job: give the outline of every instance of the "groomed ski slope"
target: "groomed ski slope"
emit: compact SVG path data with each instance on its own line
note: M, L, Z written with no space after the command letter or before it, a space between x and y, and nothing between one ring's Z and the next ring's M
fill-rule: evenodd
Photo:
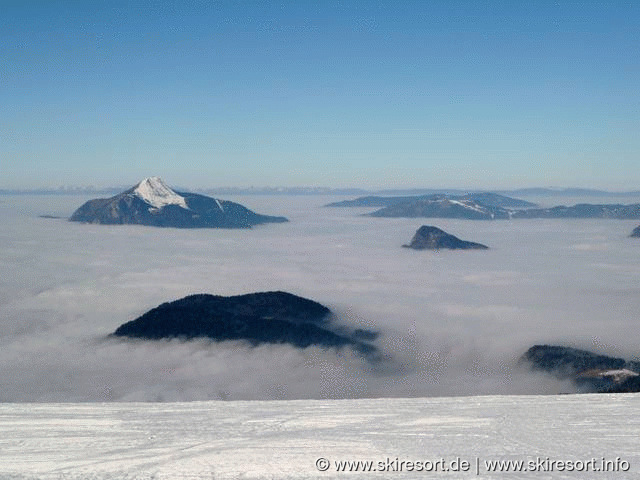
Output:
M257 401L247 402L0 404L0 479L291 479L400 478L591 479L640 478L640 394L611 395L506 396L318 401ZM537 471L489 473L487 461L522 461ZM337 472L336 462L365 462L385 472ZM468 471L446 472L441 468L459 468L469 462ZM569 463L561 467L562 462L571 462L582 471L567 472ZM593 471L604 466L611 471ZM408 462L415 462L411 472Z

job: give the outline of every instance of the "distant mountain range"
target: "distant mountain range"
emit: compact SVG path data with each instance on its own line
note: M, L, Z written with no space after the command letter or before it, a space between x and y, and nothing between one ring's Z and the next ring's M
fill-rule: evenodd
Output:
M487 246L477 243L462 240L434 226L421 226L416 232L409 245L403 245L403 247L420 250L429 249L433 250L446 249L488 249Z
M512 213L512 218L598 218L621 219L640 219L640 204L623 205L621 204L578 204L570 207L563 206L541 209L530 209L517 211Z
M438 189L429 188L391 189L378 190L374 189L348 188L313 187L220 187L201 190L202 192L212 194L239 195L255 194L276 195L347 195L370 196L419 196L436 194L458 196L466 195L478 191L477 189L444 188ZM640 197L640 191L608 191L596 189L576 188L539 188L538 187L509 190L491 190L492 193L508 196L541 196L592 197Z
M521 358L521 362L529 364L532 369L547 372L560 379L569 379L581 390L586 392L609 393L632 392L640 392L640 361L629 361L621 358L611 357L569 347L549 345L537 345L530 348Z
M276 344L288 344L300 348L306 348L313 345L329 348L338 348L348 346L361 353L371 356L377 349L369 342L376 338L377 332L358 329L354 330L334 325L331 320L331 311L326 307L314 301L285 292L261 292L227 297L205 294L193 295L158 306L134 320L121 325L113 334L113 336L152 340L176 338L184 339L207 338L218 341L243 340L254 346L267 343Z
M640 197L640 191L608 191L595 189L575 188L524 188L513 190L497 191L497 193L518 196L556 196L579 197Z
M258 214L237 203L225 200L220 200L199 194L178 192L174 191L158 177L151 177L143 180L134 187L110 198L90 200L76 210L70 218L71 221L99 224L132 224L161 227L188 228L247 228L259 224L288 222L286 218Z
M512 212L500 206L488 205L472 199L462 199L462 197L451 197L443 195L432 195L434 196L418 197L417 199L389 205L367 215L374 217L384 217L425 218L448 218L482 220L509 219Z
M558 206L550 208L533 208L536 204L490 192L482 192L458 196L452 195L396 196L385 197L370 196L330 203L326 207L383 207L366 215L376 217L427 218L448 218L481 220L533 218L581 218L640 219L640 204L579 204L572 206Z
M478 202L485 206L500 207L523 208L529 208L537 206L536 204L526 201L489 192L478 192L462 195L449 195L441 194L435 195L409 196L366 196L357 198L353 200L346 200L327 204L326 207L386 207L405 203L421 201L436 200L444 198L451 200L466 202L467 201Z
M199 193L211 195L333 195L366 196L421 196L438 194L443 195L462 196L478 191L476 190L449 188L439 189L420 188L404 189L385 189L381 190L356 188L306 187L224 187L188 189ZM572 188L525 188L512 190L491 190L492 193L508 196L542 196L591 197L640 197L640 191L609 191L594 189ZM122 191L127 186L96 187L92 186L61 186L61 187L25 189L0 189L0 195L55 195L59 194L66 195L115 194ZM178 190L187 190L187 188L178 188Z

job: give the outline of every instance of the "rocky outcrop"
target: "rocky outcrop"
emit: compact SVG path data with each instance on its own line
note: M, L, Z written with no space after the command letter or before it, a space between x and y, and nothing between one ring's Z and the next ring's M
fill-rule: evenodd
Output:
M419 250L428 249L488 249L487 246L477 243L462 240L434 226L421 226L416 232L410 244L402 246L405 247Z
M544 345L537 345L530 348L521 358L521 362L529 365L533 370L544 371L558 378L572 380L579 390L587 392L607 393L624 392L640 392L640 362L597 354L588 351L564 346Z

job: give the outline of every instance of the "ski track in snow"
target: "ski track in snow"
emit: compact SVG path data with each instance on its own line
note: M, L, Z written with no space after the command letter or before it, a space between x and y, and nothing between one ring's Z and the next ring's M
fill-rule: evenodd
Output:
M0 479L303 479L376 478L483 478L487 479L542 478L620 479L637 478L640 461L637 440L640 429L640 396L631 394L619 395L506 396L318 401L254 401L232 402L68 404L0 404ZM631 465L628 472L565 472L487 473L483 462L494 460L529 460L537 457L560 461L614 460L618 457ZM471 466L470 472L337 472L334 461L384 461L388 458L408 461L467 460ZM328 458L332 465L326 473L316 470L316 459Z

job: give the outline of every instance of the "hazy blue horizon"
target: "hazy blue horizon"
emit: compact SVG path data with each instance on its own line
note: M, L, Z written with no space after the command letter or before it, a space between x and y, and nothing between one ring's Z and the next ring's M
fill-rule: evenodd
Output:
M197 187L171 184L170 188L182 192L203 192L209 195L246 195L257 194L290 195L294 196L298 194L311 195L333 195L340 196L379 195L383 196L404 195L420 195L424 193L447 193L454 194L468 192L492 192L523 197L554 196L563 197L574 196L578 199L592 204L591 197L599 197L601 202L607 203L609 197L636 197L640 192L640 188L617 190L570 186L552 186L532 185L519 188L497 188L473 187L465 188L457 186L439 187L426 186L389 188L384 186L367 188L350 185L339 187L324 185L300 185L296 186L284 185L205 185ZM83 195L119 193L135 186L139 181L135 180L127 184L113 185L88 184L78 185L69 184L61 185L51 185L31 188L25 187L4 188L0 186L0 195L24 194Z
M506 189L550 185L636 191L640 182L638 159L640 5L629 2L544 2L469 1L391 2L345 1L307 2L171 2L163 0L135 2L3 2L0 17L0 188L40 188L61 185L126 185L152 175L160 175L170 184L199 188L219 186L317 186L366 188L441 188Z

